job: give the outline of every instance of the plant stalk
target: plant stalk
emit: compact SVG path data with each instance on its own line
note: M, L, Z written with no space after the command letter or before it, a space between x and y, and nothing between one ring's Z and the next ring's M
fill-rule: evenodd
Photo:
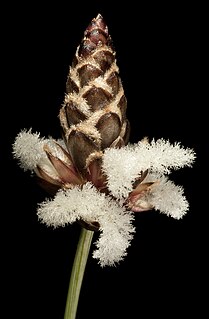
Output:
M65 319L75 319L76 317L77 310L79 297L82 283L85 270L87 261L92 240L94 231L88 230L82 227L78 243L76 252L72 269L71 274L68 292L66 303L64 318Z

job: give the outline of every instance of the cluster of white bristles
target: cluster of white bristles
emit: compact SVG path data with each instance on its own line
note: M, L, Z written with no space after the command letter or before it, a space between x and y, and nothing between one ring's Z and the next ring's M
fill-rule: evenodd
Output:
M86 221L97 221L100 226L100 236L96 244L97 249L93 253L93 257L99 260L100 266L113 265L123 259L135 231L133 224L134 214L124 209L124 203L130 193L133 189L133 183L142 171L148 170L149 173L143 182L158 181L151 191L146 196L146 200L153 208L174 218L179 219L188 211L189 205L183 193L183 188L176 185L167 178L171 170L179 169L185 166L191 166L195 159L195 152L191 149L185 149L178 143L173 145L163 139L155 140L153 139L150 143L144 140L132 145L128 145L119 149L110 148L105 150L103 158L103 170L107 178L108 187L111 197L99 192L92 184L88 182L81 187L77 186L71 189L66 190L60 189L53 199L49 199L38 205L37 213L39 220L49 226L57 227L72 223L80 219ZM51 165L42 146L46 144L52 147L58 158L63 156L59 151L52 139L46 139L40 138L39 134L30 131L22 130L17 136L13 145L13 155L19 162L23 169L33 171L37 165L43 165L47 170L47 165ZM63 142L58 141L63 146Z

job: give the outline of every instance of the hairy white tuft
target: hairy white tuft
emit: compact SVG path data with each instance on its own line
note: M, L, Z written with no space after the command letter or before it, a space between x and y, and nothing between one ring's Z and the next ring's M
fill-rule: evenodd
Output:
M68 191L59 190L56 195L54 199L48 199L40 204L38 206L37 212L38 218L41 222L46 224L48 226L54 226L52 227L56 228L59 226L65 226L66 224L70 224L76 221L76 219L79 219L79 214L75 211L71 205L70 196L68 195L71 195L71 199L73 203L73 198L79 194L80 190L76 188L74 188L71 193L69 189Z
M136 231L132 224L134 217L131 212L125 212L122 207L116 206L116 202L110 201L111 205L116 207L108 213L110 214L104 214L100 220L101 230L101 234L96 244L98 249L93 252L93 258L99 259L99 263L102 267L107 265L112 266L121 261L127 254L127 250L133 237L133 233Z
M129 146L121 148L110 148L105 150L103 158L103 165L102 167L107 177L108 187L112 194L117 198L121 199L127 197L129 192L132 190L132 183L141 172L136 169L137 163L137 159L132 148Z
M31 133L31 129L27 130L29 131L23 130L17 135L13 144L13 156L19 161L20 167L24 169L24 171L29 170L34 170L40 160L44 155L43 147L44 139L40 138L40 134L38 133Z
M114 196L119 199L127 197L132 188L133 182L139 177L141 172L148 169L149 171L164 174L170 173L171 169L178 169L184 166L191 166L195 158L195 154L193 150L188 148L186 150L177 143L173 145L168 141L161 139L154 141L154 139L149 143L143 140L133 145L128 145L122 148L115 149L111 148L105 150L103 160L103 169L108 179L108 187Z
M100 225L101 236L96 243L97 250L93 252L93 257L99 260L100 266L113 265L123 259L126 254L126 250L129 245L132 238L132 234L135 230L132 224L133 217L132 213L124 211L124 208L120 207L117 202L101 193L90 183L87 183L81 187L78 186L72 189L58 191L58 192L53 200L47 200L39 205L37 212L39 220L49 226L57 227L60 226L64 226L69 223L73 223L77 220L81 219L87 222L97 221Z
M29 170L33 171L38 165L46 172L49 172L51 176L56 175L56 172L53 166L49 160L44 150L45 145L53 154L53 155L62 160L68 162L69 160L65 153L62 150L56 143L66 148L63 141L60 139L56 141L51 137L47 139L45 138L40 138L40 133L32 133L30 128L28 131L22 130L17 136L13 145L13 154L14 158L18 159L21 168L25 170Z
M168 180L167 177L154 174L150 174L145 181L157 180L158 182L146 196L147 202L152 205L154 209L158 210L163 213L176 219L181 219L187 212L189 208L188 202L183 194L183 187L175 185L172 181Z
M148 169L165 174L170 173L172 169L179 169L185 166L191 166L196 158L195 153L192 149L188 148L184 148L178 143L171 144L170 142L165 140L161 138L155 141L154 138L150 143L142 141L138 142L134 147L140 166L148 165Z

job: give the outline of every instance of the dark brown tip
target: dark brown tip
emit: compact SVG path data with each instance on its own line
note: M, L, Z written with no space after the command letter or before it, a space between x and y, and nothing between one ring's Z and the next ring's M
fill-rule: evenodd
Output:
M111 37L110 37L108 32L108 28L101 14L98 14L97 17L92 19L92 20L86 29L84 33L84 38L80 46L79 51L79 56L86 57L89 55L99 46L107 45L110 46L112 45Z
M107 35L108 35L108 28L101 14L98 14L96 18L93 18L86 30L85 32L85 36L88 32L90 32L95 29L100 29L102 31Z

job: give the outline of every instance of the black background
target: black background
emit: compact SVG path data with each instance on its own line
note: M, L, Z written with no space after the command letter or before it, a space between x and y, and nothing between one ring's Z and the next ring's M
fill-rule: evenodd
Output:
M101 13L106 21L115 46L118 66L128 102L127 116L131 124L130 142L136 142L145 136L168 139L172 142L181 142L184 147L193 148L198 156L193 168L184 168L172 174L171 178L176 184L183 185L190 207L188 214L179 222L155 211L138 214L134 223L137 230L126 257L118 266L101 268L93 258L89 257L80 297L77 319L90 318L145 318L181 316L186 318L192 314L196 317L201 318L206 316L206 301L208 281L206 262L208 250L207 241L207 216L208 212L207 179L208 144L206 140L208 96L208 43L206 8L192 4L185 5L173 3L169 5L135 4L130 2L115 4L106 1L101 4L90 2L65 3L60 1L48 5L35 2L11 4L1 10L3 20L1 30L2 95L1 116L1 146L0 150L2 186L1 196L2 262L3 267L2 276L3 308L4 314L1 318L12 318L63 319L71 268L80 230L77 224L55 230L39 223L36 214L37 204L45 199L46 195L36 184L30 174L22 171L12 156L12 144L19 130L32 128L43 136L51 135L56 138L60 137L58 113L63 100L68 69L84 31L92 18Z

